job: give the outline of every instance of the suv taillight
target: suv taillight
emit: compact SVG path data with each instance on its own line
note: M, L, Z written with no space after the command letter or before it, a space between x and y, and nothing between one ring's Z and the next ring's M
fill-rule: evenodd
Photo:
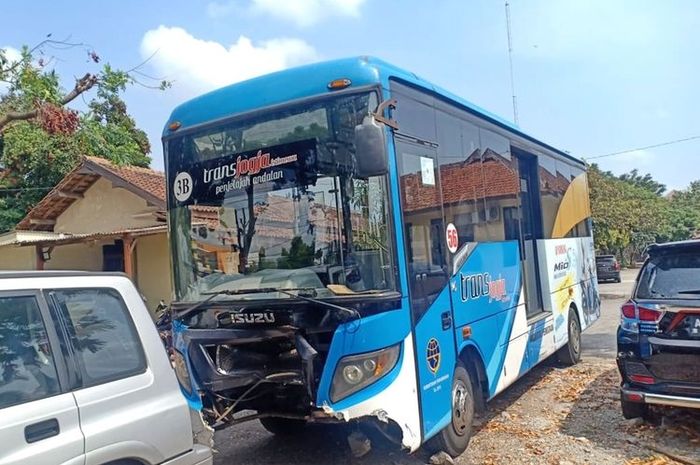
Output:
M636 306L633 301L629 301L622 305L621 310L622 315L626 318L636 318Z
M638 306L638 310L639 314L638 317L640 321L651 322L655 323L661 320L663 315L663 311L656 309L649 308Z
M640 332L648 334L655 334L658 330L658 323L662 318L664 314L664 310L660 308L653 308L639 305L631 299L621 306L622 319L621 324L622 328L635 333Z
M620 271L620 266L619 262L615 261L614 264L614 270L616 271Z

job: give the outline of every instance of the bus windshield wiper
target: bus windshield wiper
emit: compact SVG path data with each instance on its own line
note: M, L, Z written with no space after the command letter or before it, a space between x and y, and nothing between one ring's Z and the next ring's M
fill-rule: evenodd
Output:
M284 294L320 305L336 310L347 316L359 319L361 316L357 310L323 301L315 298L316 294L316 289L311 287L301 288L279 288L268 287L264 288L227 289L202 293L204 295L209 295L206 299L182 311L178 312L178 317L183 318L190 316L202 310L202 306L217 296L224 295L237 295L250 294L271 293L278 292ZM303 295L302 291L311 295Z
M315 297L317 294L315 288L311 287L278 288L272 287L262 287L258 288L228 289L217 291L202 292L202 295L239 295L252 294L271 293L278 292L296 297L298 295L291 292L293 291L308 293L310 297Z

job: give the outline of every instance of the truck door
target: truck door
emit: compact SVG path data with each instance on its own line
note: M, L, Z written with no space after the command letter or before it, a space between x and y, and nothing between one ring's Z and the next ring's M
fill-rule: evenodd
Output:
M86 465L96 465L123 458L124 451L112 446L119 443L133 445L128 454L138 454L139 459L152 463L160 463L188 451L192 446L192 433L186 402L179 389L157 333L138 293L125 278L113 288L55 289L47 294L59 316L71 346L73 367L78 376L79 384L74 394L80 413L80 424L85 437Z
M37 293L25 292L9 294L0 292L0 371L4 379L0 383L0 436L2 443L0 450L0 465L26 465L54 463L77 465L84 463L84 440L79 423L78 409L73 395L67 391L67 378L58 340L45 306Z
M451 395L452 377L455 364L455 345L453 331L453 317L448 285L447 256L445 238L445 231L436 151L433 146L403 139L397 135L395 139L397 157L399 166L401 205L403 212L403 223L412 318L413 322L423 430L423 439L432 436L449 423L451 416Z

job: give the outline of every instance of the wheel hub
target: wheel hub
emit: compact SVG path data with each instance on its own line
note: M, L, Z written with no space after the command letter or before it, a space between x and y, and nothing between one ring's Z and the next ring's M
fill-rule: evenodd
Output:
M453 397L452 401L453 405L452 420L453 427L456 433L461 436L465 434L469 429L471 421L471 405L467 388L463 382L458 380L453 389Z
M578 354L580 350L580 333L577 322L574 318L571 318L569 325L570 331L571 346L574 352Z

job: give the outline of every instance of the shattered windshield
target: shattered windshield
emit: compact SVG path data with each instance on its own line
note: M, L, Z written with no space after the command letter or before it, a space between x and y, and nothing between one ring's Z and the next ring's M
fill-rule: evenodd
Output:
M286 293L252 291L259 288L314 289L317 297L366 293L370 294L395 289L395 272L387 206L389 201L386 175L364 177L358 168L355 146L356 128L377 104L375 93L363 93L297 105L256 117L226 124L168 141L167 150L170 189L169 212L177 299L183 301L203 300L212 292L237 291L221 298L244 299L290 298Z

